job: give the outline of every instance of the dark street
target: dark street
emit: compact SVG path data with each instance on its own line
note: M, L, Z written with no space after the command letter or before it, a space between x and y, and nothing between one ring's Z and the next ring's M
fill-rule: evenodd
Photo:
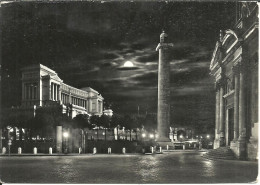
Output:
M14 156L10 157L4 156L0 156L1 176L1 180L6 183L246 183L255 181L258 173L258 167L257 162L222 160L208 160L201 157L202 152L173 152L155 155L118 155L114 154L110 155L99 154L97 155L65 156L37 156L33 157L23 156Z

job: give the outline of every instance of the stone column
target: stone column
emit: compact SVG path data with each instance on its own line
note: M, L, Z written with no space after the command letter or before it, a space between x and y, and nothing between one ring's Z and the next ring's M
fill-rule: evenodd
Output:
M98 99L96 99L96 112L99 112L98 107L99 109L98 104L99 106L98 102Z
M239 131L238 146L237 150L239 159L245 159L246 157L246 124L245 126L246 117L245 119L246 113L246 102L245 97L246 99L245 86L245 68L244 64L240 65L240 75L239 82L240 80L239 97ZM245 61L247 60L243 61L241 62L247 62Z
M57 92L58 92L57 96L57 100L61 100L61 94L60 85L58 85L57 88Z
M216 83L216 106L215 121L215 140L218 140L219 138L219 109L220 111L219 107L220 109L219 102L220 102L219 89L218 85Z
M53 99L55 102L56 98L56 85L57 84L53 83Z
M258 130L258 118L257 120L258 112L258 91L257 93L258 87L258 65L252 65L251 63L251 71L249 74L251 73L252 84L251 85L251 95L250 93L251 99L251 111L250 109L251 117L250 121L251 129L251 136L247 145L247 152L248 156L247 156L249 160L258 160Z
M39 106L42 106L42 98L43 100L42 93L42 79L40 76L40 78L37 89L38 90L37 94L39 95L38 100L39 98Z
M233 68L234 73L235 77L234 98L234 140L235 142L238 138L239 126L239 70L236 66L236 68Z
M25 85L26 84L22 83L22 100L25 100L26 96L25 89Z
M49 100L52 100L52 84L53 83L49 82Z
M32 85L28 84L28 99L31 100L31 86Z
M258 101L257 98L258 94L257 89L258 89L257 84L258 84L257 80L258 82L258 77L257 72L253 69L251 69L251 77L252 81L251 90L251 126L254 126L254 122L255 124L258 120L257 119L257 105ZM253 66L257 68L259 66Z
M56 153L62 153L62 126L56 126Z
M50 97L51 101L53 99L53 95L52 90L53 92L53 86L51 81L51 94L50 95L51 99Z
M33 101L34 97L34 85L32 84L30 86L31 94L31 98Z
M56 102L57 98L57 84L54 83L54 99Z
M103 113L103 99L101 102L101 113Z
M170 116L170 68L169 55L168 55L170 50L173 46L173 44L171 43L166 43L168 35L167 34L163 32L160 36L160 42L157 47L155 51L159 51L159 55L158 74L158 112L157 116L158 128L158 137L157 142L161 145L165 145L161 142L170 142L169 136Z
M68 96L69 104L72 104L72 100L71 93L69 93L69 98Z
M88 99L88 112L92 112L92 100L90 99Z
M56 102L57 100L57 84L54 84L54 91L55 89L54 96Z
M59 94L58 89L58 85L57 84L55 85L56 89L55 98L57 102L58 99L58 92Z
M224 142L225 138L224 129L225 124L223 123L225 123L224 120L224 97L223 99L224 91L223 83L222 81L220 88L219 94L220 98L219 96L220 100L219 98L220 101L219 106L220 106L219 119L219 132L220 146L224 146Z
M52 84L52 100L55 100L55 92L54 94L55 90L55 86L53 82Z
M2 149L3 145L2 144L2 129L0 129L0 153L2 153Z
M245 102L245 80L244 82L245 76L244 71L242 68L240 75L240 80L239 97L239 140L244 140L246 135L245 116L246 111Z

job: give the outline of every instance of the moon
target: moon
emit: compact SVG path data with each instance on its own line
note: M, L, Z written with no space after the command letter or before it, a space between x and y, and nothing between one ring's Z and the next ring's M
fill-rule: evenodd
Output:
M129 61L127 61L123 63L124 64L117 68L118 70L123 71L136 70L140 68L136 66L135 66L133 62Z
M123 66L126 67L134 67L133 63L130 61L126 61Z

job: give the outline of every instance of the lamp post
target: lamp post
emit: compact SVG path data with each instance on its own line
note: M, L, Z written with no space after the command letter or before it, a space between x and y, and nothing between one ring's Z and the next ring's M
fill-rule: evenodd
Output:
M69 135L68 132L64 132L63 135L65 139L65 146L64 153L67 154L68 153L67 144L67 139Z

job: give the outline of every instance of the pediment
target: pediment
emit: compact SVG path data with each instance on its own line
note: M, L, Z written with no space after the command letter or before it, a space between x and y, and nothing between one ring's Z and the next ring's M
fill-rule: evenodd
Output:
M64 81L62 80L56 75L52 75L51 78L57 81L62 82Z
M223 39L222 43L222 47L225 52L228 53L232 48L238 41L238 38L236 33L232 30L226 30L226 33Z
M214 71L214 69L218 64L218 63L221 58L221 45L219 41L217 41L216 44L212 57L210 67L211 72L213 69Z

